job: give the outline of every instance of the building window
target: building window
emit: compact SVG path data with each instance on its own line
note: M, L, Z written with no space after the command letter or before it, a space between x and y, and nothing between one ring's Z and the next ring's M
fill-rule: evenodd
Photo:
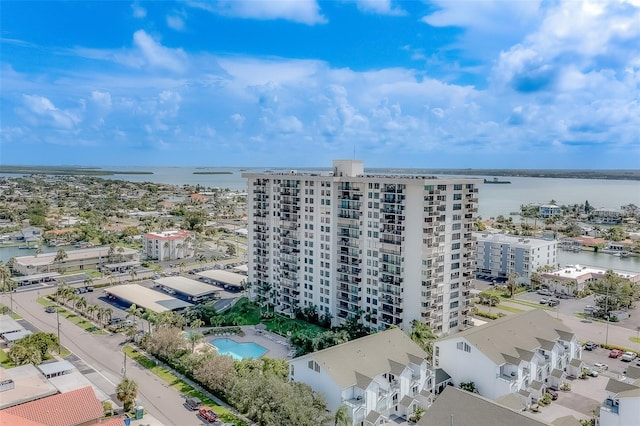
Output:
M457 348L458 350L462 350L466 352L471 352L471 348L470 345L465 342L458 342L457 344ZM455 325L457 326L457 321L453 321L456 323Z

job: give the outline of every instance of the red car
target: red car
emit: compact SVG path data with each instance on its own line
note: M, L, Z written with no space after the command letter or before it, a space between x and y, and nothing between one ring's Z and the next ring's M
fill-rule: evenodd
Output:
M612 349L609 355L610 358L617 358L621 356L623 352L621 350L617 349Z
M206 421L210 423L212 423L218 420L218 416L211 408L207 407L203 407L198 410L198 415Z

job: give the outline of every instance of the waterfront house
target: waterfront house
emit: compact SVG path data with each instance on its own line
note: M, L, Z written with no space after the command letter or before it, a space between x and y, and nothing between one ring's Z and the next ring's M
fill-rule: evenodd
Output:
M539 210L538 212L540 217L543 218L550 218L554 216L557 216L562 215L562 208L556 205L551 204L549 205L543 205L539 206Z
M346 406L353 425L363 425L383 424L393 418L407 418L419 407L427 408L431 401L434 374L427 364L427 354L399 328L393 328L326 349L293 359L290 362L290 380L307 384L324 395L329 411L334 412L341 406Z
M511 393L528 392L533 402L543 395L547 386L557 385L561 383L572 360L581 357L581 345L574 333L566 326L542 310L537 309L503 318L479 327L472 328L436 341L434 347L434 367L444 369L451 377L451 382L456 386L466 382L474 382L479 394L493 400Z

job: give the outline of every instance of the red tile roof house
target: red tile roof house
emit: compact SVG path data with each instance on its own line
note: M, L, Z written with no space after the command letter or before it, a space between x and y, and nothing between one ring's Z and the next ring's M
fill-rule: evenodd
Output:
M91 425L110 426L124 426L124 421L120 418L102 419L104 412L102 404L96 397L92 388L88 386L76 390L51 396L45 398L11 407L0 411L0 425L29 426L87 426Z

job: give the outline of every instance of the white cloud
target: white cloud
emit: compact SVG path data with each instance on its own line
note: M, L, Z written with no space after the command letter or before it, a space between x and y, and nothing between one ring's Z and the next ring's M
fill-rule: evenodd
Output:
M46 120L45 123L53 125L55 127L65 129L72 129L80 122L80 118L74 113L68 110L62 110L56 107L48 98L35 95L23 95L23 102L30 112Z
M166 19L167 21L167 25L171 28L177 31L183 31L185 27L185 23L183 18L179 16L175 15L168 15Z
M148 34L143 30L139 30L134 33L134 44L139 50L146 63L153 67L165 69L173 72L180 73L184 72L186 69L187 56L182 49L171 49L163 46L157 42Z
M133 16L136 18L145 18L147 15L147 10L141 6L136 2L131 5Z
M370 12L378 14L386 15L397 16L405 15L406 13L402 8L398 7L394 7L391 0L356 0L356 3L359 9L366 12Z
M193 7L200 8L215 13L227 16L249 19L266 20L272 20L281 19L310 25L326 23L327 21L320 13L320 7L315 0L279 0L275 1L267 0L219 0L215 2L193 0L186 4Z

